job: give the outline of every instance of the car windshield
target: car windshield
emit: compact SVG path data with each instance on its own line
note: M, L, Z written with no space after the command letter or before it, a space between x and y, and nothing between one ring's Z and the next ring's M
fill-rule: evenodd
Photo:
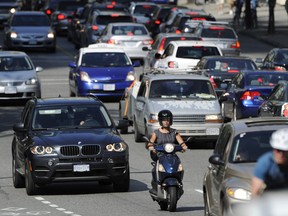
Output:
M196 59L200 59L204 56L219 55L221 55L216 47L202 46L184 46L182 47L178 47L176 55L176 57L181 58Z
M283 74L275 73L270 73L266 72L268 73L264 73L258 74L248 73L246 79L246 85L257 86L275 86L279 81L284 80L288 80L288 74L283 72Z
M160 98L164 99L171 98L183 99L187 98L191 99L210 100L216 100L216 96L212 86L210 82L206 80L190 80L184 79L186 80L162 80L152 81L151 84L149 96L150 99Z
M115 35L126 35L130 36L135 35L148 35L148 33L144 26L130 26L132 25L127 26L123 26L115 25L117 26L113 26L112 30L112 34Z
M48 17L45 15L16 15L18 16L14 16L14 17L11 24L13 26L50 26L50 22Z
M134 13L135 15L139 15L152 14L157 8L156 4L155 6L153 5L136 5L135 8Z
M233 145L232 145L229 158L229 162L236 163L247 163L256 162L259 157L263 154L272 149L269 142L271 134L274 132L272 131L256 131L254 132L248 132L242 133L236 136L233 141Z
M34 68L29 60L29 59L24 56L15 57L9 56L5 56L7 57L0 57L0 72L15 71L31 70Z
M210 59L212 60L208 60L207 64L205 67L205 69L209 69L210 74L211 73L215 72L216 73L222 72L223 73L236 73L240 71L241 70L256 70L257 68L257 67L253 62L253 61L246 59Z
M86 67L124 67L131 66L131 64L129 60L129 57L124 53L108 53L110 52L104 53L101 52L97 53L87 53L82 56L81 66Z
M100 128L111 127L112 123L110 118L107 112L103 106L99 105L88 106L80 105L74 106L64 106L46 107L42 107L35 110L32 124L32 128L36 130L51 129L61 129L82 128Z

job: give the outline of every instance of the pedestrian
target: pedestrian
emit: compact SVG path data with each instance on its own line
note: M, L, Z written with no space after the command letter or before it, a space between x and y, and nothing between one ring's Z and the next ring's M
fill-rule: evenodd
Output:
M273 150L264 154L259 158L255 167L252 179L252 197L256 197L260 195L264 191L274 190L288 188L288 128L284 128L276 131L272 133L270 140L270 144Z
M236 25L240 26L240 22L242 10L243 5L244 1L245 0L236 0L235 5L235 9L236 7L233 21L235 27L236 26L238 26Z

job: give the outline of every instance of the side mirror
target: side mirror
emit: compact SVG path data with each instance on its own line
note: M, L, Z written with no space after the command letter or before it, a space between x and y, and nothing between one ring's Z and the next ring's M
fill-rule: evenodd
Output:
M77 64L76 66L76 62L71 62L71 64L70 62L68 66L72 68L76 68Z
M35 72L39 72L43 71L43 68L39 66L37 66L35 70L37 71Z
M28 129L24 128L24 124L22 123L18 123L13 125L13 130L16 132L26 132L27 130Z
M133 67L140 67L141 65L140 61L138 59L137 61L133 61Z
M160 59L162 55L160 53L156 53L154 57L156 59Z
M209 162L212 164L217 165L224 166L224 162L220 157L219 155L213 155L209 157Z

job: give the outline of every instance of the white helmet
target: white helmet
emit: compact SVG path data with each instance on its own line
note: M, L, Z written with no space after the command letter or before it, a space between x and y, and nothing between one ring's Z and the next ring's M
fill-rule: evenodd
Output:
M284 129L280 129L272 133L272 135L270 139L270 143L272 147L272 148L284 151L288 151L288 128L282 128Z

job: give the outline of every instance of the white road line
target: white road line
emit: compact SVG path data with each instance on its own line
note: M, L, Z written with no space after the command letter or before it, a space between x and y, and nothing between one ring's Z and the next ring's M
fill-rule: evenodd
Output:
M51 204L51 202L45 200L43 201L42 202L42 203L47 204Z
M195 189L196 192L203 194L203 191L199 189Z
M49 206L54 208L58 208L60 206L53 204L49 205Z
M62 211L66 211L66 209L62 208L56 208L57 210Z
M42 197L35 197L35 199L41 201L46 200Z

